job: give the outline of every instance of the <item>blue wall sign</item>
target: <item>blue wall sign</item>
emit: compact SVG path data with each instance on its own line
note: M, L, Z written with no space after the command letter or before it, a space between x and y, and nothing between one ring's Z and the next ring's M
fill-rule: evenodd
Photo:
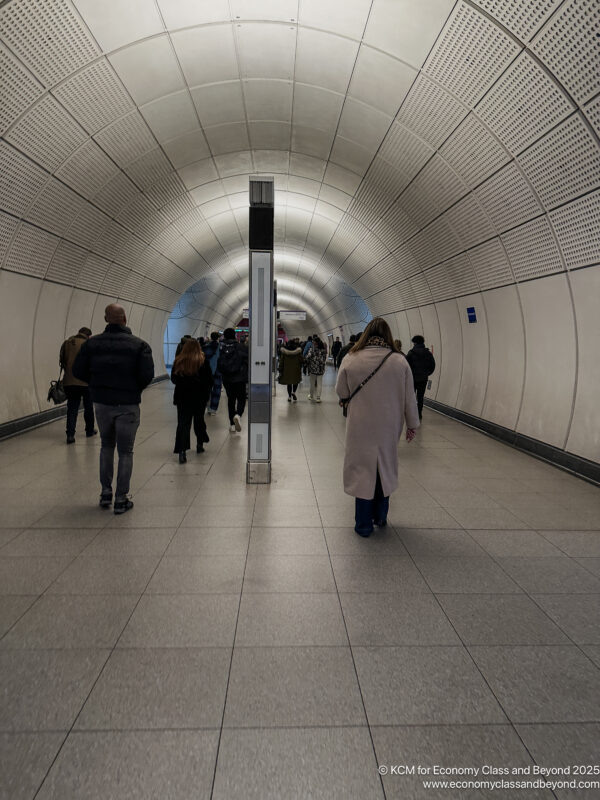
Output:
M477 321L475 307L467 307L467 311L468 321L470 323L476 323Z

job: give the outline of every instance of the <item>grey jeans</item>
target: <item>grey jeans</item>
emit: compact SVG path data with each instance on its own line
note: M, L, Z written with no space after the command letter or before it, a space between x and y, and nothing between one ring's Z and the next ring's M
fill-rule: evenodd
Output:
M140 423L140 409L139 404L110 405L95 403L96 418L101 438L100 465L100 479L103 495L112 495L112 486L114 467L114 450L116 445L119 456L115 500L120 501L125 500L129 492L131 475L133 466L133 449L136 433Z

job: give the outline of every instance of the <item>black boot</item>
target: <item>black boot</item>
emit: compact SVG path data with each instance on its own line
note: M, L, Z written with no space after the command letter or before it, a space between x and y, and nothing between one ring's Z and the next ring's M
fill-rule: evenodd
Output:
M186 453L186 451L180 451L179 454L179 463L182 464L187 462Z
M205 450L202 443L198 441L196 451L197 453L201 453L205 452Z

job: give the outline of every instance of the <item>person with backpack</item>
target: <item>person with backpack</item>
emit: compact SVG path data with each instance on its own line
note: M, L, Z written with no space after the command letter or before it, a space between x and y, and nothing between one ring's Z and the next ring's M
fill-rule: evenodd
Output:
M215 331L210 334L210 340L203 345L203 349L210 366L213 377L208 414L213 415L217 413L222 389L222 376L218 370L217 365L220 350L219 337L219 333Z
M190 338L183 346L180 353L175 359L171 374L171 380L175 385L173 402L177 409L178 421L175 440L174 453L179 454L179 463L187 463L186 452L190 447L190 431L193 420L197 444L196 453L204 452L204 444L209 441L204 415L213 380L210 364L198 341Z
M433 355L429 349L425 347L424 338L422 335L416 335L412 337L413 348L406 354L406 358L411 368L417 400L419 420L422 420L422 413L424 396L429 376L435 371L436 363Z
M226 328L222 337L224 337L217 363L217 368L223 378L223 383L228 399L229 428L230 432L241 432L241 417L245 409L246 399L246 386L248 378L248 347L236 341L234 328Z
M317 403L321 402L321 396L322 377L325 371L327 354L327 350L324 344L319 337L315 335L312 340L312 346L308 353L307 362L310 385L308 400L313 400Z

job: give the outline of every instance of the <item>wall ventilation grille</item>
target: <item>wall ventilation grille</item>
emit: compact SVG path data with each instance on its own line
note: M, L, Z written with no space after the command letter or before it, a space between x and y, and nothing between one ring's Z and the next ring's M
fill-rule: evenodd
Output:
M35 80L10 53L0 46L0 131L4 132L44 91Z
M476 4L488 12L524 42L527 42L540 27L556 7L561 4L562 0L475 0Z

